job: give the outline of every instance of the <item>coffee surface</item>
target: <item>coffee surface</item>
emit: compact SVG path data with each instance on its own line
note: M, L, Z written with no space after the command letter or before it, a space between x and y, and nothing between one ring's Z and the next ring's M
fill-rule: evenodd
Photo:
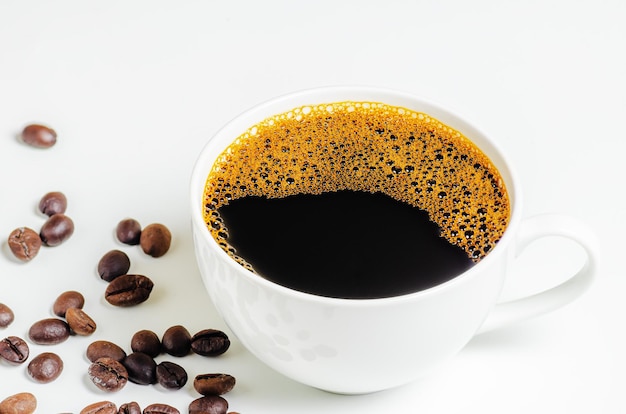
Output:
M390 253L381 253L378 276L388 285L399 284L401 273L431 280L414 282L407 290L419 290L456 276L472 263L481 260L497 243L507 226L510 212L508 196L501 176L488 158L466 137L428 115L380 103L366 102L340 102L329 104L300 107L267 119L253 126L233 142L217 159L207 179L205 190L205 220L213 236L223 249L245 267L271 280L279 279L277 268L266 268L266 262L292 263L287 270L281 271L289 279L305 278L298 272L312 263L327 263L306 278L320 278L319 272L328 272L338 278L344 267L356 266L373 254L361 249L346 257L334 251L352 245L363 233L374 234L373 230L383 228L386 232L373 237L378 246L393 246ZM342 204L340 216L351 217L369 211L358 225L360 232L354 230L346 220L337 222L339 229L324 225L324 218L336 203ZM388 223L399 213L395 210L373 208L380 201L378 195L400 208L406 208L423 218L403 217L404 225L397 231ZM273 248L272 260L255 257L255 252L262 250L279 228L283 229L299 218L289 235L284 233ZM323 253L294 259L291 255L310 238L321 240ZM443 257L432 254L420 257L418 253L441 241L452 251ZM401 233L415 222L420 222L416 240L429 235L421 244L409 244L407 235ZM444 278L424 269L449 267ZM458 251L466 263L457 268L446 264L457 261ZM365 283L369 278L360 278L357 271L349 284ZM252 235L262 224L266 226L260 235L252 242ZM316 285L314 281L297 281L296 286ZM312 208L308 206L324 200L327 207ZM351 202L340 201L342 194L351 194ZM329 296L343 296L338 286ZM392 261L392 255L403 259ZM242 225L248 215L248 225ZM405 267L404 259L412 263ZM295 199L296 206L288 206ZM289 285L289 281L278 282Z
M317 195L301 194L280 198L246 197L235 200L220 209L220 214L229 230L229 244L252 265L258 273L279 284L301 291L324 296L361 299L394 296L425 289L446 281L466 270L474 263L463 250L439 237L439 227L429 219L426 212L395 200L381 193L338 191Z

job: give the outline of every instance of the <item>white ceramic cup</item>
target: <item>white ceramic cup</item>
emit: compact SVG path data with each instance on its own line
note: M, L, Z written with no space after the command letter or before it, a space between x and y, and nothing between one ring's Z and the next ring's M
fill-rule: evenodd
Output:
M210 298L231 330L250 352L275 370L297 381L327 391L349 394L373 392L401 385L422 377L452 357L477 333L550 311L568 303L588 289L598 263L597 241L587 227L573 218L554 214L522 219L522 199L519 186L509 163L491 138L463 118L440 106L403 92L364 87L332 87L303 91L280 97L257 106L238 116L215 134L202 151L193 170L191 182L191 210L193 235L197 261ZM236 138L252 126L269 117L302 106L342 101L380 102L425 113L454 128L470 139L491 159L502 175L510 197L511 207L510 223L499 243L483 260L452 280L425 290L395 297L375 299L341 299L317 296L283 287L246 270L225 253L214 240L203 221L203 192L208 173L219 154ZM574 275L562 284L535 295L506 303L497 303L510 265L516 257L530 242L542 237L555 235L572 239L582 246L587 254L586 264Z

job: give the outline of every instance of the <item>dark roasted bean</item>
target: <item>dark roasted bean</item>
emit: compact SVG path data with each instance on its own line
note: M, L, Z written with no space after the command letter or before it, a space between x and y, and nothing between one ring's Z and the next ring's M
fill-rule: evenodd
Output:
M140 330L133 335L131 339L131 347L132 351L137 352L142 352L154 358L158 356L161 352L161 341L156 333L150 330Z
M116 414L118 413L116 405L112 402L108 401L101 401L89 405L83 408L80 412L80 414Z
M111 250L104 255L100 260L97 267L98 274L104 281L110 282L117 277L118 277L127 273L130 267L130 260L127 254L119 250Z
M144 408L143 414L180 414L179 410L173 407L166 404L156 403L157 404L152 404Z
M16 336L9 336L0 341L0 357L12 363L19 364L24 362L28 359L29 353L29 347L27 343L22 339Z
M183 367L175 363L168 361L163 361L156 366L156 378L158 383L165 388L170 389L180 389L187 383L188 377L187 373Z
M74 223L69 217L64 214L54 214L48 218L41 228L39 235L43 243L49 246L55 246L59 245L71 237L74 231Z
M127 218L119 222L116 228L116 236L120 242L130 245L135 245L139 244L140 240L141 232L141 226L139 222L135 219Z
M88 375L91 380L99 389L110 392L119 391L128 383L128 373L125 367L119 362L111 358L103 357L90 364L88 371Z
M29 330L29 338L35 343L41 345L49 345L61 343L69 337L70 333L70 328L66 321L55 318L47 318L34 323Z
M34 413L37 407L37 402L36 397L32 394L28 392L24 392L15 394L8 397L1 401L0 402L0 413L5 414L30 414Z
M205 329L194 334L191 340L191 348L194 353L205 356L217 356L223 354L230 346L230 341L227 335L222 331L214 329Z
M191 402L188 410L189 414L226 414L228 410L228 402L223 398L219 396L204 396Z
M103 340L98 340L93 342L88 346L86 351L86 355L90 362L94 362L100 358L107 357L115 360L119 362L122 362L126 356L126 352L119 346L111 342Z
M130 403L125 403L120 406L118 411L117 414L142 414L142 410L137 402L128 402Z
M67 309L66 316L65 316L70 329L74 334L83 336L90 335L96 330L96 324L90 316L85 312L81 309L72 307L72 308Z
M29 362L27 369L28 374L37 382L42 383L48 383L57 379L63 370L63 361L57 354L49 352L45 352L38 355Z
M11 232L8 239L8 246L15 257L24 262L32 260L39 252L42 242L38 233L27 227L19 227Z
M147 226L142 230L140 238L140 246L145 253L153 257L161 257L169 250L172 236L168 228L160 223L154 223Z
M53 305L53 310L54 314L60 317L65 317L67 309L72 308L77 308L81 309L84 305L85 301L84 296L80 293L76 291L67 291L60 294L55 301Z
M206 396L213 395L221 395L229 392L234 388L236 381L234 377L227 374L216 373L214 374L211 373L207 374L200 374L195 377L193 385L195 390L199 393Z
M184 327L180 325L169 327L164 333L161 341L163 350L170 355L179 357L186 356L191 351L191 336L188 330Z
M1 303L0 304L0 328L4 328L9 326L14 320L14 314L12 310L8 305Z
M62 192L54 191L55 192L50 192L44 195L41 199L38 206L39 207L39 211L48 216L51 216L55 214L65 213L67 206L67 198Z
M31 124L24 128L21 134L21 138L23 142L29 145L40 148L48 148L52 146L56 143L57 137L56 132L52 129L46 126L37 124Z
M156 383L156 367L157 365L153 358L141 352L134 352L126 356L123 362L122 362L128 373L128 380L134 383L144 385L152 384Z
M148 299L154 286L153 282L147 276L132 274L127 274L115 278L107 287L105 293L105 299L111 304L117 306L133 306L142 303Z

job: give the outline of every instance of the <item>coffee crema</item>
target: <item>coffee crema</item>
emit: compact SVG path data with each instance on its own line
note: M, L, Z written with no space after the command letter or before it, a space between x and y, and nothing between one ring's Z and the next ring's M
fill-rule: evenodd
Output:
M480 261L498 242L507 227L510 215L509 199L502 177L488 157L467 138L457 131L424 113L376 102L357 102L348 101L299 107L266 119L251 127L223 151L214 164L207 178L204 194L204 218L210 232L219 245L235 260L251 271L255 271L255 264L239 253L230 241L229 226L220 213L237 200L249 198L282 199L292 196L311 196L345 192L383 194L398 202L426 212L428 220L436 225L438 236L462 251L471 264ZM384 226L386 218L373 215L369 226ZM321 228L332 238L334 230ZM306 234L294 234L300 238L306 238ZM295 243L286 239L283 243ZM272 275L261 274L271 279Z

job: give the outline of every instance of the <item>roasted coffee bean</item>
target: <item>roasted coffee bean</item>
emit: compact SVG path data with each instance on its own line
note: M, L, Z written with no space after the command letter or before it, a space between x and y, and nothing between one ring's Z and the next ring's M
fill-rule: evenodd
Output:
M70 334L70 328L66 321L55 318L47 318L34 323L29 330L29 337L33 343L41 345L48 345L57 344L67 340Z
M16 336L10 336L5 338L0 341L0 357L7 361L12 363L19 364L24 362L28 359L29 353L29 347L27 343L22 339Z
M119 222L116 228L116 236L120 242L130 245L136 245L140 243L140 237L142 232L140 223L136 220L131 218L127 218Z
M62 192L54 191L46 194L42 197L39 203L39 211L48 216L51 216L55 214L65 213L67 206L67 198Z
M137 305L147 300L154 286L153 282L146 276L134 274L127 274L115 278L107 287L105 293L105 299L111 304L115 306L120 306L124 307Z
M140 246L145 253L153 257L161 257L169 250L171 243L171 233L167 227L158 223L154 223L147 226L142 230L140 238Z
M219 396L204 396L191 402L188 409L189 414L227 414L228 410L228 402L223 398Z
M205 356L217 356L222 354L227 351L230 346L230 341L227 335L222 331L214 329L206 329L198 332L191 337L191 348L194 353Z
M119 362L111 358L103 357L90 364L88 371L88 375L91 380L99 389L110 392L119 391L128 383L128 373L125 367Z
M37 407L37 402L36 397L32 394L28 392L17 393L6 398L0 402L0 414L30 414L34 413Z
M107 401L101 401L89 405L83 408L80 412L80 414L118 414L117 408L114 402Z
M57 354L49 352L45 352L38 355L29 362L27 369L28 374L37 382L42 383L48 383L57 379L63 370L63 361Z
M173 362L167 361L163 361L156 366L156 378L158 383L165 388L170 389L180 389L187 383L188 377L186 370L181 366Z
M67 309L72 308L77 308L82 309L84 305L85 301L84 296L80 292L74 291L65 291L58 296L53 305L53 313L60 317L65 317Z
M38 253L42 244L42 241L38 233L27 227L19 227L11 232L8 239L8 244L11 251L15 257L22 261L26 262L32 260Z
M118 345L108 341L102 340L98 340L93 342L87 347L86 354L87 357L90 362L94 362L100 358L107 357L115 360L121 363L126 357L126 352Z
M115 413L118 414L142 414L142 411L138 403L133 401L134 402L125 403L121 405L120 404L119 410Z
M4 328L9 326L14 320L14 314L12 310L8 305L1 303L0 304L0 328Z
M118 411L117 414L142 414L142 410L137 402L128 402L130 403L125 403L120 406Z
M74 231L74 223L69 217L64 214L54 214L48 218L41 228L39 235L43 243L50 247L59 245L71 237Z
M117 277L127 274L130 267L130 260L127 254L119 250L111 250L104 255L100 260L97 267L98 273L103 280L110 282Z
M128 374L128 380L136 384L145 385L156 383L156 367L157 365L153 358L141 352L133 352L126 357L122 363L126 369Z
M207 374L200 374L195 377L193 385L195 390L199 393L206 396L213 395L221 395L229 392L234 388L236 381L234 377L228 374L214 373L216 374L211 373Z
M191 351L191 336L188 330L184 327L180 325L169 327L164 333L161 341L163 350L170 355L179 357L186 356Z
M36 124L32 124L27 126L23 129L21 134L21 138L23 142L34 147L43 148L47 148L51 147L55 144L57 139L57 135L55 131L47 126Z
M96 330L96 324L90 316L85 312L81 309L74 307L67 309L65 317L70 329L74 334L83 336L90 335Z
M179 410L173 407L166 404L156 403L157 404L152 404L144 408L143 414L180 414Z
M161 352L161 341L157 334L150 330L140 330L133 335L131 339L131 347L132 351L137 352L142 352L154 358L158 356Z

